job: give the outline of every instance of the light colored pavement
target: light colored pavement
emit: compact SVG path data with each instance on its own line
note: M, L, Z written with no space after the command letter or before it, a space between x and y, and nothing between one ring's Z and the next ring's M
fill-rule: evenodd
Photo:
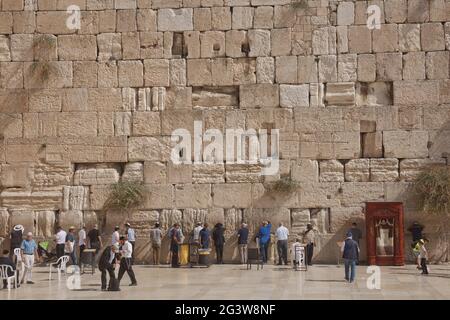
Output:
M176 300L191 299L198 300L213 299L355 299L450 299L450 265L441 265L431 266L431 275L421 276L413 265L401 267L381 267L381 289L369 290L366 285L367 279L370 275L366 273L367 266L358 266L356 283L349 284L344 281L344 269L342 265L314 265L307 272L295 271L288 267L268 265L258 272L255 267L248 271L242 265L213 265L209 268L187 268L173 269L166 266L157 267L149 266L134 266L139 286L129 287L129 279L125 273L120 292L100 292L100 274L98 269L94 275L84 273L81 277L81 290L69 290L66 285L67 276L62 276L62 280L58 281L55 273L52 281L48 281L48 268L39 267L34 269L34 285L23 284L18 290L0 290L0 300L7 299L158 299Z

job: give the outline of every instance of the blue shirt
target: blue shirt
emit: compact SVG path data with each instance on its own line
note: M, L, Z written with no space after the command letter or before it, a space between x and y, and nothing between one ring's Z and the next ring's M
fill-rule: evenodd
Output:
M134 242L135 240L135 233L134 229L130 228L128 230L127 236L128 234L128 241Z
M265 243L269 242L270 238L271 224L266 225L268 226L264 226L260 227L259 232L260 243L266 244Z
M34 255L35 250L37 249L37 245L35 241L33 240L23 240L21 245L21 249L25 252L23 253L29 255Z

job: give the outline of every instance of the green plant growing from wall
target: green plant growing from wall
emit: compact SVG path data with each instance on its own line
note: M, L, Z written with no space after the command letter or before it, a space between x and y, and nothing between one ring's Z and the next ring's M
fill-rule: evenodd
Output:
M422 171L416 178L412 185L412 191L416 198L418 205L420 211L431 216L437 220L437 233L439 236L439 244L437 248L441 249L440 256L434 258L435 262L444 261L448 261L449 255L449 244L450 220L450 166L432 166Z
M269 182L265 183L265 189L269 192L273 193L290 194L296 191L300 186L299 182L294 181L289 177L282 177L282 178L278 180L273 182Z
M144 197L145 187L141 182L135 181L121 181L111 185L109 195L107 200L105 204L105 209L115 209L128 211L138 206L143 203Z

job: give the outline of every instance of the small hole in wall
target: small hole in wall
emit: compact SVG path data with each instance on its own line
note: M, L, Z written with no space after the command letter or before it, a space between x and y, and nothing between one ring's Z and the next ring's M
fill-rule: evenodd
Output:
M243 43L241 46L241 52L245 53L247 55L250 51L250 47L248 43Z
M216 51L220 51L221 47L220 48L220 44L217 44L217 43L213 45L213 50Z

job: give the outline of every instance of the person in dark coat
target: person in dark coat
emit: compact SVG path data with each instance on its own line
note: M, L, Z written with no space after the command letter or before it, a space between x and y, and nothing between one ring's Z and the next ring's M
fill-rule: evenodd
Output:
M170 243L171 259L171 266L177 269L180 265L179 260L179 246L181 243L181 236L180 227L178 223L177 222L169 232L169 237L171 241Z
M14 250L21 247L21 246L23 239L23 235L24 227L21 225L15 225L13 229L10 234L10 249L9 254L11 259L16 263L17 263L17 258L14 254Z
M210 233L208 229L208 225L209 224L205 223L202 230L200 231L199 235L201 248L204 249L209 249L210 239Z
M15 269L16 271L16 267L13 261L10 257L9 254L10 253L7 249L3 250L3 256L0 257L0 265L7 265L13 268L12 272L10 268L8 271L8 277L12 277L14 274ZM3 288L6 289L7 287L7 280L3 280ZM17 274L17 282L19 288L19 277Z
M225 239L224 234L225 228L224 228L222 223L217 223L214 228L212 235L212 239L213 239L216 251L216 258L217 264L223 264L223 254Z
M354 281L356 274L356 262L358 258L359 251L359 247L357 242L352 239L352 233L347 231L347 237L342 248L343 257L345 266L345 278L350 284Z
M116 258L116 253L118 250L118 246L108 246L103 252L100 258L99 262L98 267L101 272L101 291L111 290L112 288L113 281L115 281L115 271L114 273ZM110 279L107 287L107 274L108 272Z

